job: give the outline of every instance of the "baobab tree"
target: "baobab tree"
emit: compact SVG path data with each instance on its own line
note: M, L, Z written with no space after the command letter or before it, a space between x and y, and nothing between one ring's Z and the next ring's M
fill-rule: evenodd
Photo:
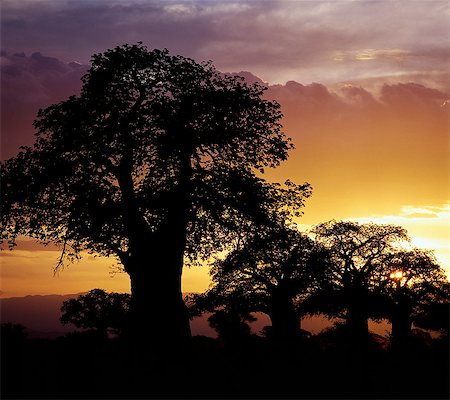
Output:
M448 281L444 271L437 261L432 251L415 248L411 250L401 250L396 253L379 277L383 295L387 298L388 309L386 315L392 322L392 346L398 349L406 347L410 340L412 333L412 324L415 318L420 319L433 304L445 304L448 300Z
M207 292L194 298L198 308L202 308L206 311L213 311L221 308L241 310L242 315L246 315L250 312L264 312L270 317L272 325L271 333L275 338L290 339L297 337L300 332L301 303L319 286L329 263L327 250L296 229L285 226L268 225L258 227L247 235L238 245L236 249L229 253L224 259L217 262L212 270L212 286Z
M331 268L328 269L323 283L327 289L318 292L309 305L311 311L315 310L333 316L345 317L350 333L350 340L356 344L364 344L368 338L368 319L372 316L383 316L380 307L384 300L381 291L385 283L384 277L387 270L389 275L392 271L388 269L391 261L402 245L409 240L406 230L400 227L391 225L363 224L347 221L330 221L316 226L312 231L317 241L323 244L331 253Z
M188 314L181 293L181 277L184 263L208 258L212 253L225 248L240 226L269 218L285 219L300 206L310 190L308 185L267 183L261 176L265 169L278 166L287 157L292 145L282 131L280 105L262 98L264 87L257 84L247 85L242 78L223 75L209 63L198 63L185 57L170 55L167 50L149 50L141 44L120 46L92 57L91 67L83 79L81 94L39 111L34 126L37 130L35 143L1 165L2 200L1 204L2 238L13 246L19 234L31 237L45 244L52 242L61 246L61 264L80 255L83 250L99 255L116 257L131 278L131 311L135 335L167 342L179 342L190 337Z

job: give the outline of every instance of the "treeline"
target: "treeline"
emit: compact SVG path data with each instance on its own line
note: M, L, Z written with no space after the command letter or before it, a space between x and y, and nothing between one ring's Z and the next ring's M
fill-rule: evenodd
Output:
M272 324L264 329L264 335L279 340L293 340L305 334L300 325L301 318L317 315L344 320L349 342L362 347L369 339L368 320L388 320L392 325L391 346L396 349L406 348L412 339L412 326L434 331L447 338L449 333L449 283L444 271L437 262L432 251L415 248L406 249L409 239L406 231L400 227L389 225L363 224L346 221L331 221L316 226L308 233L299 232L295 227L260 227L243 235L233 250L213 263L211 270L212 283L206 293L189 295L186 299L191 317L209 313L208 321L222 340L234 342L251 334L249 323L255 320L253 313L266 313ZM105 338L109 333L120 335L127 331L130 298L128 294L110 293L97 289L63 303L61 322L70 323L79 328L94 328Z
M406 249L409 239L404 228L388 225L364 224L345 221L332 221L315 226L307 235L292 227L261 227L249 233L224 259L216 261L212 270L212 285L208 292L190 297L191 309L194 313L211 312L210 323L235 325L236 329L250 319L252 312L264 312L271 320L270 335L280 339L296 338L300 333L300 319L306 316L321 314L331 318L335 317L344 319L349 331L349 340L356 344L364 344L368 338L368 319L388 319L392 324L392 346L399 347L406 345L410 338L412 325L438 330L448 336L449 284L445 272L438 264L432 251L414 248Z

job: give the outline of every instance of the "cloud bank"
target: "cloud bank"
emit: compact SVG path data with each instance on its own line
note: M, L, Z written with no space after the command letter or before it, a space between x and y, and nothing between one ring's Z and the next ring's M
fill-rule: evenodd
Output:
M87 70L87 66L74 62L66 63L56 58L46 56L37 51L28 56L24 53L9 53L2 50L0 61L1 87L1 105L0 122L2 131L1 140L1 159L12 157L18 150L19 146L31 145L33 141L33 130L32 123L36 116L38 110L65 99L70 95L78 93L81 87L81 77Z
M387 209L389 204L431 204L447 201L449 141L448 129L449 95L440 90L417 83L384 83L379 79L376 85L372 82L368 89L354 84L326 85L321 83L303 84L291 80L284 84L268 85L267 97L276 100L281 104L284 115L283 123L286 133L293 138L297 149L292 153L288 162L270 175L274 179L281 180L292 177L301 181L308 181L316 188L313 200L333 198L336 205L327 209L327 201L322 201L320 211L325 219L336 217L335 209L341 209L343 218L351 212L375 203L380 212L394 212ZM76 63L69 63L38 53L28 55L2 52L2 105L1 114L3 139L2 158L8 158L16 154L20 145L30 145L34 142L32 123L38 109L79 92L81 85L80 77L85 73L87 66ZM249 72L241 72L249 82L262 80Z
M93 0L89 1L27 0L4 0L2 7L3 46L7 50L31 52L39 51L70 61L74 59L84 63L88 62L91 54L128 42L142 41L150 47L166 47L173 52L201 60L212 59L220 70L250 70L263 79L275 83L284 83L290 79L302 82L320 81L328 83L384 76L394 76L398 78L432 72L440 85L446 80L442 77L448 71L450 40L448 20L450 7L447 1L414 1L409 3L386 1L238 1L220 2L212 0L172 1L116 1Z

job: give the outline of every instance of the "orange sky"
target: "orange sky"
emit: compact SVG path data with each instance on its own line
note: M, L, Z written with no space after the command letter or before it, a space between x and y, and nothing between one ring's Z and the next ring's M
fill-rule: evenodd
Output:
M2 58L2 158L13 157L19 146L33 143L31 123L38 108L60 100L79 90L81 76L91 53L122 43L142 40L151 47L167 47L174 52L193 57L197 60L210 59L223 71L250 71L271 85L266 96L280 101L285 117L283 123L287 134L293 138L296 147L288 161L276 170L267 172L267 179L312 183L313 195L307 202L304 215L299 221L302 229L333 218L404 225L417 246L434 249L441 264L450 272L449 125L449 81L448 76L449 48L448 3L444 1L420 2L376 2L262 2L257 1L220 3L211 1L169 2L152 8L147 1L112 2L78 2L71 5L50 0L17 2L7 0L2 7L3 49ZM112 260L88 256L53 277L53 268L58 258L57 250L43 248L30 242L22 242L14 252L3 252L1 262L1 297L35 294L59 294L83 292L96 287L117 291L129 291L129 281L124 273L111 275ZM203 291L208 285L207 268L184 270L183 291ZM100 31L96 17L109 22ZM99 11L96 15L88 12L94 3ZM247 73L248 79L257 79Z
M289 178L301 182L308 181L314 186L313 195L307 202L303 217L297 221L304 230L312 225L331 219L351 219L362 222L374 222L401 225L409 231L414 245L434 249L441 264L450 272L449 232L450 206L448 199L448 139L449 126L444 94L438 91L429 91L417 85L394 85L373 96L359 87L346 86L335 92L320 85L301 86L291 83L269 89L268 95L276 98L282 104L285 115L284 124L287 133L293 138L296 148L287 162L277 169L267 172L268 179L282 181ZM112 274L113 259L95 258L87 254L79 263L72 265L53 276L52 269L58 257L57 250L41 248L28 241L12 252L4 254L2 265L2 289L4 297L28 294L69 293L85 291L97 287L113 291L129 291L128 275L121 273ZM183 291L203 291L208 285L207 268L184 269ZM395 93L396 97L388 98L388 93ZM354 94L349 97L350 89Z

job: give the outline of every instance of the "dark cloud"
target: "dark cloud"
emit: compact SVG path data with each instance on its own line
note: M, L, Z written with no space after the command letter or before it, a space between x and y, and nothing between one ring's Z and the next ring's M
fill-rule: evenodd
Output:
M390 85L386 84L382 87L380 99L383 102L391 106L398 108L415 108L420 107L429 111L439 111L446 103L448 99L448 95L436 89L426 87L423 85L415 83L400 83L395 85Z
M289 134L301 143L333 137L334 132L339 132L338 139L346 138L376 137L386 139L383 125L394 121L421 126L432 121L441 125L445 123L448 104L448 95L439 90L415 83L391 83L380 86L379 93L354 84L348 84L333 89L319 82L306 85L290 80L285 85L264 83L260 78L247 70L236 73L245 77L248 82L259 82L269 86L266 96L280 102L285 118L283 122ZM2 93L1 119L2 123L2 158L9 158L17 152L20 145L31 145L33 141L33 133L32 122L39 108L44 107L78 93L81 86L81 77L89 66L76 63L67 63L55 58L37 52L30 54L3 52L1 57ZM416 136L421 134L416 128Z
M38 52L32 53L29 57L23 53L17 53L11 54L4 51L1 55L1 118L0 116L2 135L2 159L8 158L14 155L20 146L33 144L33 132L32 123L39 109L64 99L73 94L77 94L81 87L81 77L87 70L87 66L75 63L65 63L55 58L45 56Z
M67 61L76 60L87 63L91 54L128 42L142 41L150 47L166 47L174 52L201 60L212 59L220 69L229 71L246 69L268 81L281 83L293 79L304 82L333 82L410 72L435 70L446 71L449 59L449 30L446 15L449 6L446 1L410 2L406 8L401 2L381 1L342 1L338 2L308 1L233 1L221 2L209 0L175 1L105 1L5 0L2 9L3 47L10 50L31 53L38 50Z

